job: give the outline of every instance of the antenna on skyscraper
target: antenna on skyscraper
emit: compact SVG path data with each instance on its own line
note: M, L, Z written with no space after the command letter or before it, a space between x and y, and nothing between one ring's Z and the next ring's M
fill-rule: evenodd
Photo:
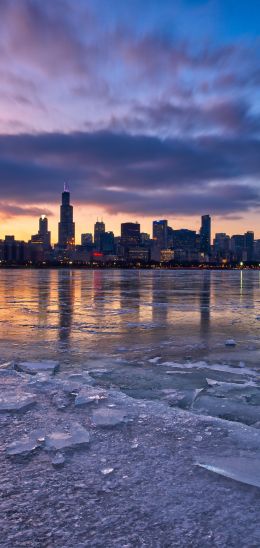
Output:
M67 183L65 181L64 183L64 192L69 192L69 187Z

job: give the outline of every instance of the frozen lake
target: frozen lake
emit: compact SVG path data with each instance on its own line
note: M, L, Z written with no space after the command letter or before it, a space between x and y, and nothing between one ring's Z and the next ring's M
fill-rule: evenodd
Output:
M258 420L258 396L253 389L246 386L249 382L256 384L259 371L260 343L260 273L256 271L187 271L79 270L1 270L0 275L1 286L0 301L0 349L2 361L16 360L51 359L60 361L61 372L71 372L83 369L90 371L107 387L112 384L134 397L146 399L161 399L173 406L178 406L251 424ZM236 403L219 410L219 401L214 398L216 390L214 381L238 383L239 390L226 391L224 398ZM205 390L194 403L194 390ZM244 407L235 416L237 399ZM236 346L226 346L226 340L235 340ZM248 412L243 409L252 404Z
M259 272L160 271L2 270L0 300L0 450L1 537L4 547L41 546L112 547L215 547L259 546L260 428L260 398L259 375L260 285Z

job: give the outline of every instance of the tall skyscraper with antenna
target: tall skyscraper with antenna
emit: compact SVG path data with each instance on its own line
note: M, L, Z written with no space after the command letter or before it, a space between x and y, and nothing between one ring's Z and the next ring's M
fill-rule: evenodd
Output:
M68 186L64 183L64 189L62 193L62 203L60 207L60 217L59 228L58 233L59 231L58 242L59 246L63 248L71 247L75 245L75 224L73 221L73 207L70 203L70 192Z

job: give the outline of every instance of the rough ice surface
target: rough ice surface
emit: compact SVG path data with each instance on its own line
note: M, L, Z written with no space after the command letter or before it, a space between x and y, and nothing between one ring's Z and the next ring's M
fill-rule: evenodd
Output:
M249 485L255 486L260 488L260 459L258 458L232 457L204 457L203 461L195 463L199 466L215 473Z
M93 411L92 416L92 421L95 426L106 427L111 427L119 425L128 421L127 414L125 410L121 409L112 409L103 407L103 408Z
M41 360L43 361L39 361L25 362L27 361L17 363L16 368L20 371L34 375L40 372L44 372L55 373L58 369L59 365L59 361L49 360Z
M37 403L25 409L26 413L3 411L0 415L1 514L0 519L1 543L8 548L52 546L63 548L72 544L77 547L141 548L162 546L220 548L259 546L259 488L260 422L259 369L260 345L258 316L260 312L259 272L252 272L98 271L38 271L13 273L1 271L0 309L5 316L0 325L0 395L34 399ZM31 374L15 370L20 363L44 363L49 361L60 363L59 371L35 371ZM225 340L236 340L236 346L226 347Z
M62 467L65 463L65 458L63 454L58 452L59 453L56 453L52 460L52 465L57 468Z
M18 391L16 392L7 392L0 396L0 413L11 412L23 412L27 410L37 402L36 397L29 393L22 393Z
M45 444L46 450L58 450L73 449L81 447L88 445L90 441L90 437L89 433L86 429L79 425L75 424L70 432L58 431L52 432L46 436Z
M98 402L107 398L107 394L106 394L105 390L99 389L100 388L86 387L82 388L81 388L78 394L75 399L75 405L78 406L82 406L87 405L94 402L98 403Z
M229 399L221 398L209 395L205 395L197 398L193 405L193 410L198 411L202 414L224 418L228 420L238 420L246 424L254 424L255 422L260 420L260 406L252 405L248 405L242 401L242 402Z
M236 346L236 341L233 339L228 339L225 341L225 345L228 346L232 347Z
M30 433L30 435L22 439L12 442L7 448L7 454L11 456L27 455L33 452L40 447L45 440L45 436L43 431L36 431Z

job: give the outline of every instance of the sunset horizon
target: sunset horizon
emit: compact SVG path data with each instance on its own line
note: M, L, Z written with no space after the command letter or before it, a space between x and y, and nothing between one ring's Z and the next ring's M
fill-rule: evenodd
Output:
M64 181L69 181L75 210L78 244L82 232L91 231L96 218L104 217L108 228L118 234L122 220L139 220L145 232L151 232L151 222L157 218L167 218L173 227L197 229L200 216L207 213L214 218L215 233L225 231L231 235L251 229L260 238L259 203L260 142L259 137L258 49L257 2L253 0L249 14L245 2L241 2L239 11L235 11L235 2L179 0L174 4L165 0L159 8L154 0L149 0L149 8L135 0L129 9L115 0L112 11L103 0L73 3L69 1L43 4L37 0L22 2L4 0L1 4L2 58L0 65L2 92L0 98L0 238L10 233L21 239L29 239L34 230L38 214L42 211L49 216L54 242L57 235L59 197Z

